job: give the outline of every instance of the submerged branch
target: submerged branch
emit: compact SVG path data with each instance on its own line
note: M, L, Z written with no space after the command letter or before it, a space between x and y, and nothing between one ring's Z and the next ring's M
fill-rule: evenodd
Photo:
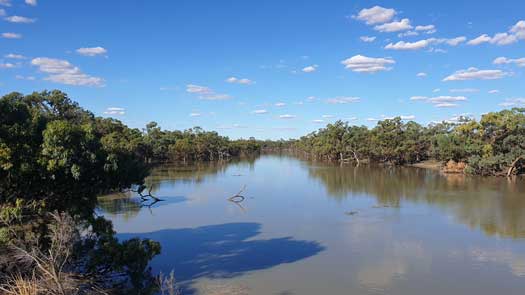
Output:
M246 189L246 185L244 185L240 191L236 194L228 198L229 201L236 203L240 203L244 201L245 199L245 197L240 194Z
M130 189L130 191L137 193L140 197L143 203L149 199L151 199L155 202L151 203L153 204L160 201L165 201L161 199L156 197L153 195L151 193L152 188L150 187L148 188L148 192L147 194L143 194L143 193L146 188L146 186L141 184L137 190Z

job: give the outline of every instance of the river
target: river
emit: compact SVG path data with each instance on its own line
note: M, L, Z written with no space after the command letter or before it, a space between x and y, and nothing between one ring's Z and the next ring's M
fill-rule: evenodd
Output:
M113 222L120 239L137 236L161 241L163 253L151 261L153 271L167 273L173 270L184 294L277 294L282 295L397 294L401 295L486 294L525 294L525 179L513 181L502 178L469 177L458 175L443 175L436 171L407 167L342 166L323 163L314 163L286 156L266 155L250 160L189 166L164 165L155 169L147 181L154 195L165 200L150 207L141 206L136 196L120 195L101 198L100 211ZM241 204L226 200L246 186L242 193L246 198Z

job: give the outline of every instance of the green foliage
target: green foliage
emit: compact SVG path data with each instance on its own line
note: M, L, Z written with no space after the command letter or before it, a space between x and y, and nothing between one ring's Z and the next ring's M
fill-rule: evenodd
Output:
M140 130L129 128L117 120L97 118L70 100L66 94L59 91L46 91L25 96L18 93L8 94L0 99L0 254L8 255L10 249L22 246L33 251L37 248L43 254L52 246L49 234L52 230L53 221L48 212L64 212L77 218L84 239L76 242L76 263L84 264L82 270L86 275L104 272L109 274L124 273L127 279L118 281L137 291L152 286L153 278L147 270L148 261L160 252L159 244L149 240L134 239L122 242L116 239L110 222L94 215L98 195L104 192L119 190L142 185L149 170L146 160L152 153ZM32 273L31 269L10 265L7 258L0 261L7 261L7 265L0 265L0 281L6 279L5 270L17 267L20 273Z
M350 159L366 159L381 163L400 164L413 163L432 158L445 162L450 160L467 163L466 172L474 174L488 175L503 174L513 163L517 165L516 173L523 172L524 168L522 162L514 162L525 156L525 109L515 109L484 114L479 122L468 118L460 117L457 123L444 122L424 127L412 121L404 123L400 118L396 118L380 121L372 130L365 127L351 126L346 123L338 121L308 135L303 137L292 145L295 149L321 159L346 161Z
M0 101L1 116L0 121L0 203L13 202L19 198L26 200L44 200L48 210L73 211L79 209L75 214L85 211L85 207L94 208L97 195L105 191L123 189L135 184L141 184L149 169L143 162L145 149L141 149L141 131L131 129L117 121L96 118L89 112L81 108L60 91L35 93L25 96L15 93L4 96Z
M150 160L155 161L205 161L222 160L237 156L258 153L261 148L259 143L253 139L249 140L245 140L241 139L233 141L226 137L220 135L214 131L204 131L201 127L196 127L181 131L170 131L161 129L156 122L151 122L146 126L144 139L152 152Z
M362 159L374 160L380 162L396 164L411 163L428 158L427 151L430 144L423 127L414 122L403 123L399 117L378 122L377 126L371 130L363 126L350 126L342 121L338 121L333 124L328 124L327 127L301 138L295 145L296 148L312 154L321 159L336 160L345 161L349 159L357 160Z

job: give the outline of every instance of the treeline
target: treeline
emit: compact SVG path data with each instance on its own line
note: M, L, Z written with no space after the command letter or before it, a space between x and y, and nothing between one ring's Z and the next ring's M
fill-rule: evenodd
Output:
M192 128L182 131L174 130L176 131L162 130L155 121L147 124L144 132L144 143L148 149L145 156L148 162L169 161L207 161L224 160L233 157L245 155L249 155L260 152L261 147L260 143L253 138L247 139L231 140L227 137L219 135L216 131L206 131L199 127Z
M314 132L302 137L292 144L294 150L312 158L343 162L354 161L358 163L365 161L397 165L417 163L425 160L432 159L458 167L466 173L484 175L505 175L520 174L524 172L525 152L525 109L521 108L510 109L483 115L479 121L470 118L462 117L455 123L445 122L423 126L413 121L405 122L399 117L378 122L376 126L370 129L364 126L352 126L342 121L338 121Z

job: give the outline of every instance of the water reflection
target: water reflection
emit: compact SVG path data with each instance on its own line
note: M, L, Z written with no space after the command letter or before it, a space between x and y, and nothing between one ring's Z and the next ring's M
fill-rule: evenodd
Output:
M99 197L98 202L98 209L111 217L118 216L126 220L128 220L134 217L144 208L152 209L171 204L187 201L186 197L179 196L165 197L160 201L156 202L151 200L144 201L133 192L128 192L124 193L115 193Z
M201 183L207 179L219 176L224 174L228 167L235 166L240 168L247 167L253 170L257 157L246 157L241 159L236 159L229 161L210 162L198 163L175 163L162 165L152 170L151 175L146 180L146 184L148 187L152 187L152 192L158 191L160 185L164 183L174 184L183 183ZM242 176L237 174L233 176Z
M163 200L159 202L143 202L137 194L133 192L122 192L109 194L99 197L99 210L113 216L117 215L125 220L135 217L142 208L146 208L151 209L166 205L187 201L187 197L167 195L163 193L163 189L168 190L181 183L190 184L198 184L203 182L207 179L221 175L226 171L228 167L235 166L240 168L247 167L254 170L254 164L257 158L255 157L246 157L230 161L195 163L176 163L161 165L152 170L151 175L146 179L145 183L148 189L151 188L151 194ZM237 174L234 176L242 176Z
M308 171L311 178L319 181L325 186L329 196L339 199L365 194L376 199L379 204L391 207L399 207L403 201L430 204L444 209L451 213L458 221L475 229L480 229L488 235L498 235L503 237L520 238L525 237L525 186L522 179L511 181L504 178L488 177L469 177L461 175L443 175L434 171L412 168L363 166L359 167L337 166L321 166L309 166Z

